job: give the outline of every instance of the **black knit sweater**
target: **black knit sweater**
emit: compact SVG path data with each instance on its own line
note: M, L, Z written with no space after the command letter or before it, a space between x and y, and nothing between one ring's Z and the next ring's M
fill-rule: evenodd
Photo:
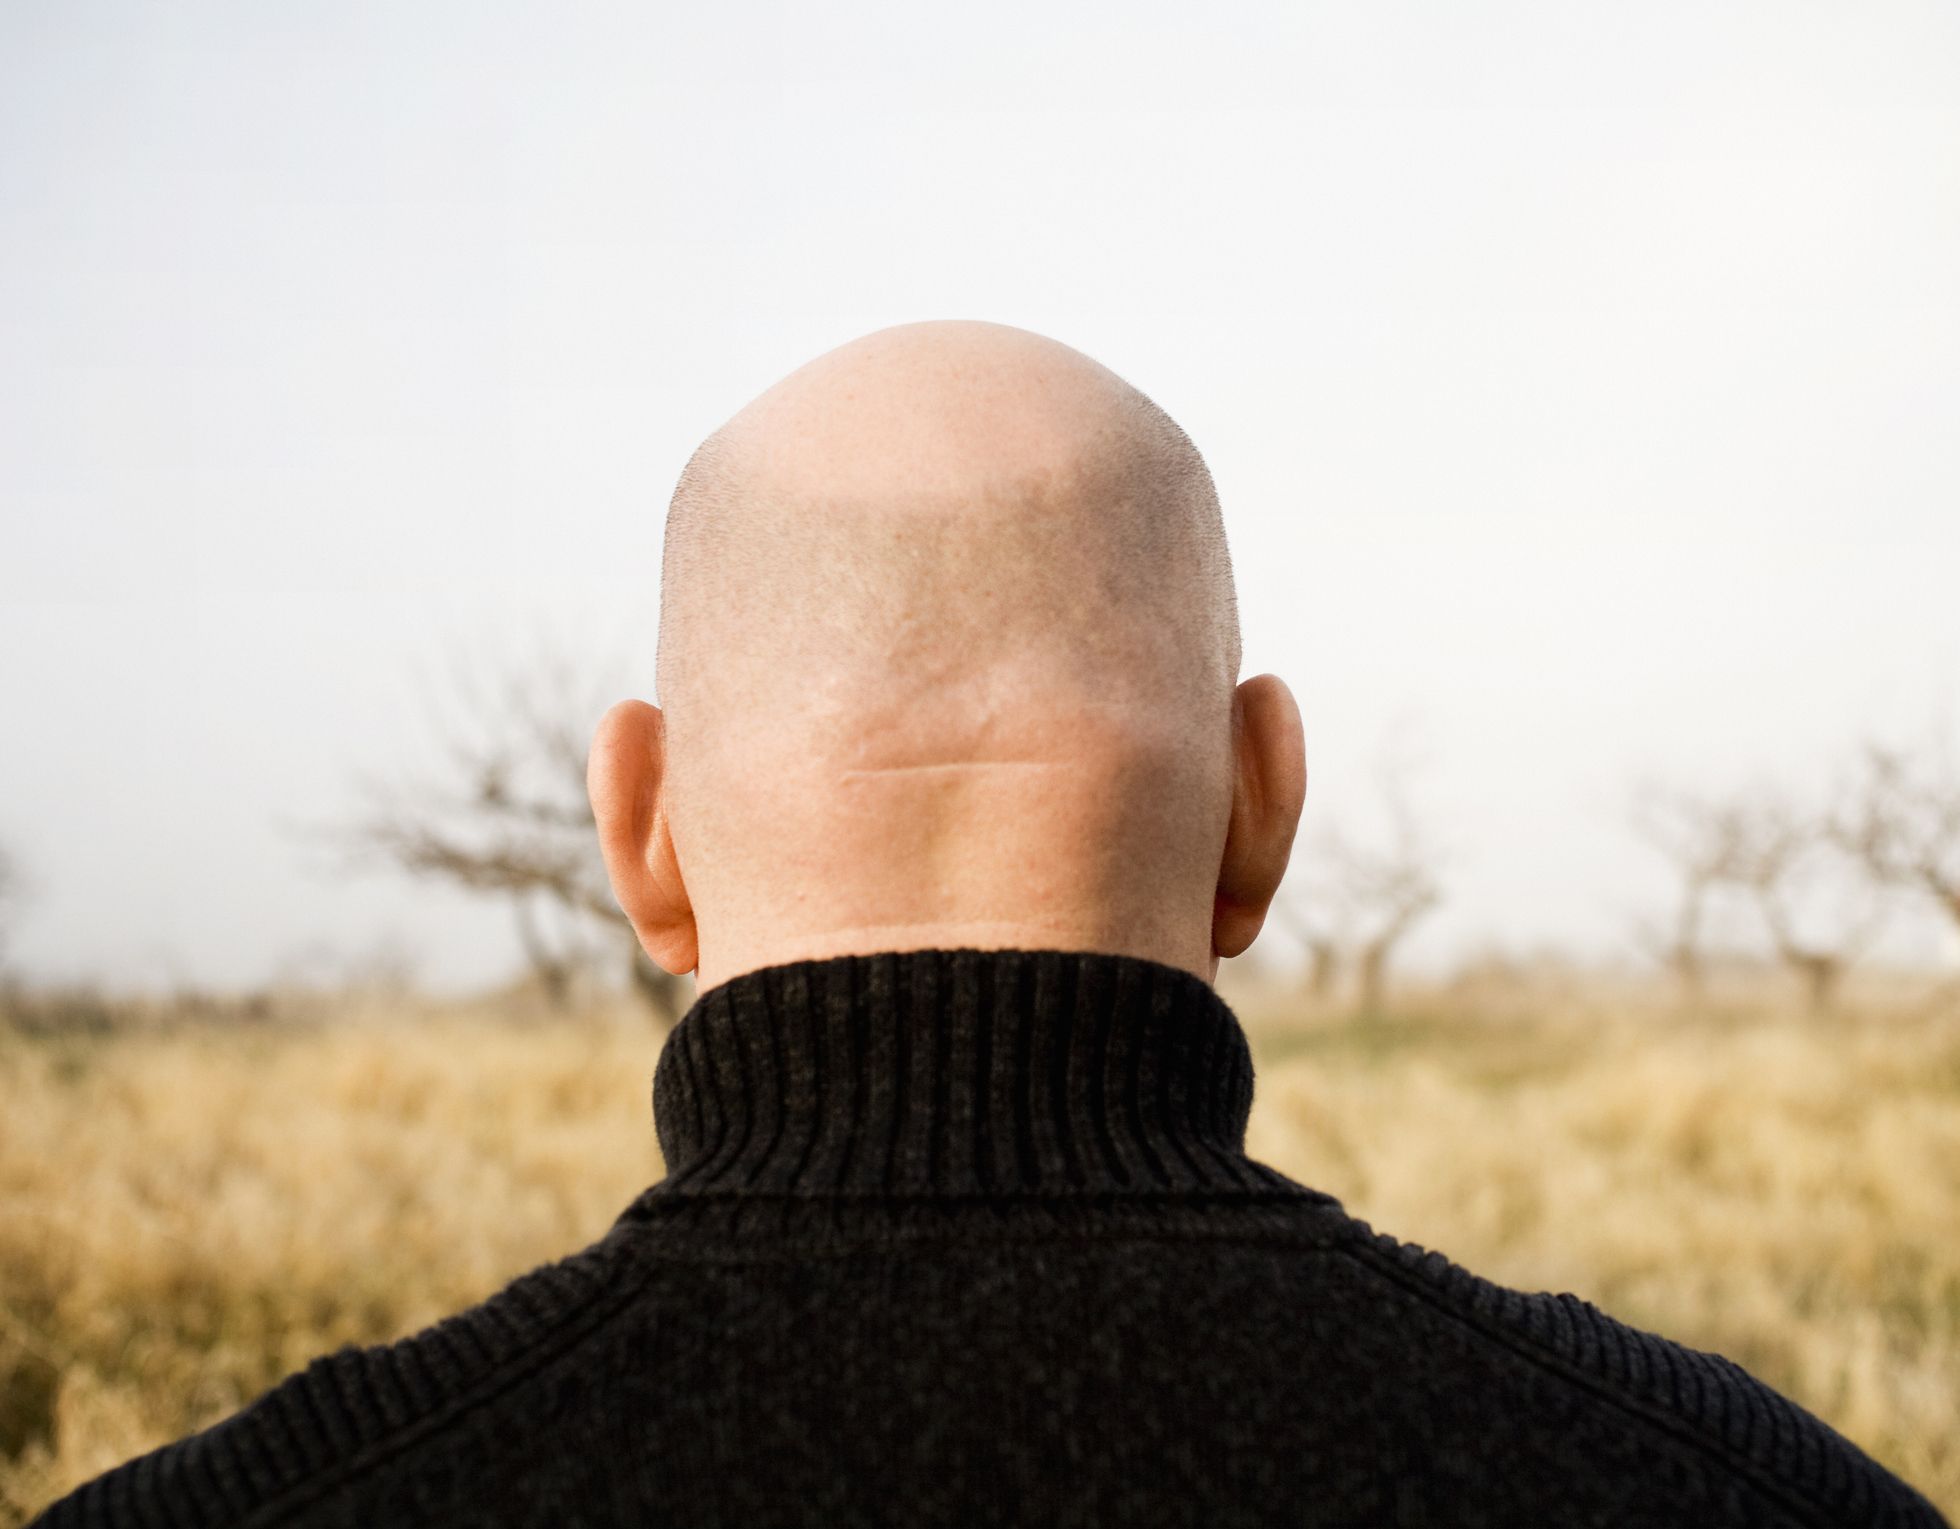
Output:
M113 1470L46 1511L45 1525L571 1526L576 1525L1940 1525L1932 1507L1844 1438L1728 1361L1622 1325L1571 1294L1517 1294L1380 1233L1243 1153L1254 1076L1242 1027L1209 985L1175 967L1102 953L952 950L840 957L752 971L704 993L672 1034L653 1076L657 1132L669 1169L596 1244L403 1342L327 1355L221 1424Z

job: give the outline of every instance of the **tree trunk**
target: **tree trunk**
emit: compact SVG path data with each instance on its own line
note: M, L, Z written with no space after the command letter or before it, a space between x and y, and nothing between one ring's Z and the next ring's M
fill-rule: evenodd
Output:
M1834 1008L1837 990L1845 969L1845 963L1836 956L1824 953L1806 953L1795 958L1795 964L1803 980L1809 1012L1816 1017L1827 1014Z
M1357 1017L1366 1020L1378 1019L1382 1014L1385 988L1385 973L1391 946L1389 942L1377 940L1363 947L1358 959Z
M1309 942L1308 992L1316 999L1325 999L1333 992L1340 970L1339 949L1331 939L1317 939Z

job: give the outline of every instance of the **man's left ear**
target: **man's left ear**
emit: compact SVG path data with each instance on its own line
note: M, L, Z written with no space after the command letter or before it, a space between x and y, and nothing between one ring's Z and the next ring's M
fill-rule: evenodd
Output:
M1234 785L1229 828L1215 896L1212 947L1218 957L1236 957L1254 943L1284 876L1303 806L1306 783L1303 731L1299 710L1287 686L1276 676L1266 673L1240 684L1233 700Z
M682 880L668 822L663 789L667 762L663 715L657 707L633 699L615 704L599 722L588 759L587 785L601 848L613 892L650 959L676 977L696 970L699 956L698 933L691 903Z

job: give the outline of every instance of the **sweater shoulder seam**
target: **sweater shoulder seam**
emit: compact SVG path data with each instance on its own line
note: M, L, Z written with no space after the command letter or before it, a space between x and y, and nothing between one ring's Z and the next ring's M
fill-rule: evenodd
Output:
M268 1515L289 1513L304 1508L335 1487L383 1465L410 1448L495 1400L598 1332L638 1296L649 1271L641 1270L636 1277L622 1279L617 1289L599 1289L590 1305L558 1324L539 1330L524 1346L507 1355L435 1405L328 1461L252 1508L239 1526L248 1529L269 1522ZM401 1342L413 1345L423 1334L414 1334ZM479 1307L463 1314L474 1317Z
M1710 1430L1705 1421L1643 1395L1554 1346L1548 1340L1465 1303L1365 1242L1345 1242L1332 1249L1479 1335L1625 1413L1670 1442L1699 1451L1741 1475L1771 1499L1816 1529L1839 1529L1845 1521L1835 1508L1818 1503L1763 1461L1735 1447ZM1461 1269L1469 1279L1522 1300L1557 1298L1512 1291ZM1660 1335L1641 1333L1600 1312L1605 1319L1643 1338L1683 1348ZM1877 1464L1862 1456L1852 1467L1863 1471ZM1787 1407L1797 1405L1773 1392Z
M362 1347L350 1345L317 1357L238 1410L198 1431L124 1462L49 1505L30 1521L35 1527L90 1521L88 1501L120 1484L137 1524L177 1524L184 1510L233 1514L240 1529L269 1525L394 1456L507 1391L598 1330L638 1295L652 1271L603 1238L599 1244L522 1274L487 1299L395 1341ZM323 1437L333 1439L336 1425L351 1436L320 1459L260 1488L238 1464L246 1456L262 1463L292 1451L279 1447L282 1436L292 1436L295 1411ZM446 1379L429 1370L426 1404L401 1406L408 1390L399 1382L405 1357L423 1366L452 1355L475 1353L477 1367L445 1392ZM393 1390L398 1416L364 1438L348 1409L343 1388L350 1383ZM568 1292L558 1314L526 1310L530 1282L562 1274L570 1265L592 1281L582 1291ZM224 1479L244 1489L224 1493Z

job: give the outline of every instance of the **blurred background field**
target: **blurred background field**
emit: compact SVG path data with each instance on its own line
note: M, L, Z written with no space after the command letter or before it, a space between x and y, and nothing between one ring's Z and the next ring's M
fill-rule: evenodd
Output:
M1221 989L1252 1035L1258 1069L1250 1151L1384 1230L1520 1289L1571 1290L1627 1322L1736 1359L1960 1515L1960 1002L1935 982L1868 975L1823 1017L1765 976L1707 992L1692 1006L1652 982L1529 967L1471 970L1449 983L1413 984L1372 1018L1228 967ZM518 995L466 1004L382 992L95 1005L20 997L0 1040L0 1520L8 1525L91 1474L223 1416L320 1352L403 1336L592 1240L659 1173L648 1086L666 1028L641 1006L599 1001L564 1009Z
M136 6L0 5L0 1305L0 1529L83 1477L225 1414L321 1351L405 1335L594 1238L659 1171L647 1085L689 987L640 956L604 878L583 789L586 741L606 704L654 692L662 504L699 439L788 368L884 324L965 315L1049 333L1127 376L1180 422L1211 463L1227 519L1249 674L1281 674L1307 718L1308 810L1269 935L1221 975L1260 1062L1251 1150L1384 1230L1520 1289L1572 1290L1630 1323L1733 1357L1960 1513L1960 638L1952 586L1960 558L1960 7L1909 5L1248 4L1231 25L1171 0L948 13L861 0L820 7Z

